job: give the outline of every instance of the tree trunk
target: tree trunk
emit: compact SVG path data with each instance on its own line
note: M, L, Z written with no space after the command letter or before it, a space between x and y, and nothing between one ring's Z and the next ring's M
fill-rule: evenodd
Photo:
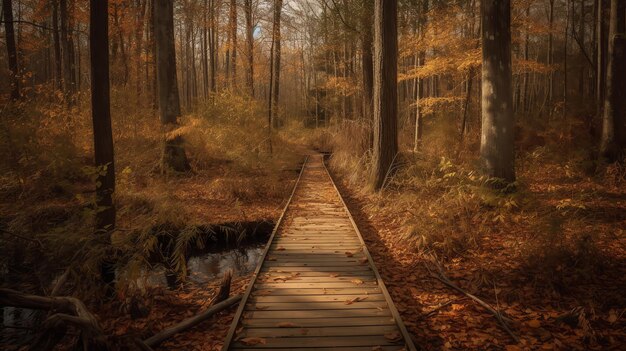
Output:
M548 60L548 64L550 68L549 76L548 89L548 97L547 95L549 106L549 115L552 116L553 108L552 104L554 96L554 46L553 41L554 8L554 4L555 0L549 0L549 37Z
M623 66L626 61L626 49L624 46L624 6L622 0L611 0L608 42L607 68L606 81L606 89L602 122L602 135L600 149L601 156L607 161L611 162L619 160L622 151L623 143L621 146L616 133L616 129L621 129L624 122L626 110L624 108L624 103L620 101L624 97L621 97L620 85L623 84L624 72Z
M110 242L110 233L114 230L116 213L113 201L113 195L115 188L114 149L111 122L110 107L109 47L108 32L108 0L90 0L90 38L92 113L94 141L95 164L99 173L96 191L96 201L98 208L96 219L96 229L99 235L105 235L105 242ZM105 283L111 284L115 277L114 270L109 263L105 263L102 268L102 276Z
M62 64L61 48L59 32L59 18L58 9L59 7L58 0L53 0L53 14L52 19L53 33L53 39L55 62L55 76L56 88L60 91L64 90L63 89Z
M500 179L507 183L515 182L514 127L514 117L512 109L512 86L511 55L510 0L483 0L481 4L482 10L482 118L481 154L482 162L486 172L489 177Z
M180 102L178 90L174 36L173 9L173 2L169 0L154 0L154 18L156 49L156 58L160 116L161 122L166 132L162 163L163 168L180 172L189 170L190 168L183 145L183 139L180 135L170 136L169 132L177 127L180 114Z
M607 30L604 19L605 15L605 8L603 0L597 0L597 33L597 57L596 61L597 65L596 90L597 109L596 114L601 119L604 103L605 103L606 85L606 73L607 64L606 66L607 36Z
M281 41L281 30L280 26L283 0L275 0L274 5L274 14L272 36L272 40L270 64L270 76L269 109L270 137L271 139L271 130L274 125L277 125L278 111L278 105L280 90Z
M229 64L230 70L229 69L230 77L230 85L231 89L236 89L236 70L237 48L237 5L236 0L230 0L229 19L229 36L230 40L229 44L230 60Z
M362 20L361 36L362 66L362 74L363 84L362 88L363 102L363 118L366 120L372 120L373 88L373 60L372 43L373 39L372 26L373 9L371 1L364 1Z
M398 49L397 26L397 0L375 0L374 41L374 82L373 105L374 126L373 149L373 159L372 172L370 178L370 186L375 190L381 190L390 172L395 158L398 152L397 123L398 104L397 99L397 61Z
M16 100L20 99L19 75L17 47L16 47L14 26L13 19L13 15L12 0L2 0L2 9L4 13L4 19L7 50L11 84L11 99Z
M248 92L253 99L255 97L254 78L254 31L255 29L253 21L252 0L245 0L244 9L245 13L246 25L247 64L246 81L248 89Z

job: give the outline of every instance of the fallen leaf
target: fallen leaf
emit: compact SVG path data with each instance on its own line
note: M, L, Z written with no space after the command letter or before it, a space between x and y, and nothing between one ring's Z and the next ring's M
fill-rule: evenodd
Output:
M400 334L397 332L391 332L386 334L385 333L384 337L389 340L394 341L398 341L402 338Z
M256 309L259 310L265 310L269 308L271 306L257 306Z
M359 262L361 264L366 264L368 261L367 257L364 257L360 259Z
M297 327L297 325L291 322L281 322L276 325L280 328L288 328Z
M607 321L612 324L616 322L618 320L618 316L616 311L613 309L612 308L609 312L609 317L608 315Z
M345 254L347 257L353 257L353 253L348 251L346 251Z
M330 277L334 278L339 276L339 274L337 273L332 273L331 272Z
M256 337L247 337L249 338L244 338L239 341L245 345L251 346L261 344L266 344L266 340L264 338Z
M284 247L280 246L275 250L279 251L283 251L286 249Z
M365 283L360 279L354 279L352 280L351 281L351 282L357 285L361 285Z
M541 324L539 320L533 319L535 320L528 321L527 324L529 327L533 328L537 328L541 327Z
M506 351L522 351L522 350L519 346L515 345L506 345L505 348Z
M354 297L356 298L349 299L344 302L344 304L349 305L354 304L352 303L359 302L363 301L368 298L366 297Z

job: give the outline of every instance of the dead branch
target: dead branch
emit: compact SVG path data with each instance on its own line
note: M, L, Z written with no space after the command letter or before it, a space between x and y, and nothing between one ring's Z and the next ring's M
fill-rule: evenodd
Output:
M56 344L61 341L66 334L68 325L73 325L81 330L81 337L84 350L89 350L102 351L110 349L107 339L96 318L87 308L82 301L72 297L48 297L26 294L10 289L0 288L0 305L31 309L46 310L53 313L44 323L42 328L43 332L29 349L35 351L53 349Z
M156 334L142 342L148 347L155 347L172 336L199 324L225 309L237 303L242 299L242 295L239 295L229 298L232 276L232 269L224 273L219 290L211 302L210 308L193 317L186 319L179 323Z
M437 269L437 273L433 272L426 263L424 265L431 275L433 277L441 282L445 285L461 293L470 298L484 308L495 317L504 330L508 333L515 342L519 343L519 339L515 333L510 328L508 324L513 322L513 321L484 301L476 296L468 292L452 282L445 274L443 269L437 260L433 257L431 257L431 261Z

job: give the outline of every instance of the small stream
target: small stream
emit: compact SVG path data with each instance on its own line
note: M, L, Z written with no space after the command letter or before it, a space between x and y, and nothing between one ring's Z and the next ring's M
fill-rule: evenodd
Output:
M275 224L271 222L262 221L260 222L226 223L215 225L205 226L199 229L207 238L205 245L201 247L190 246L187 251L187 274L186 282L194 284L202 284L211 283L220 279L225 271L232 270L234 277L247 275L253 272L260 261L266 244ZM0 311L0 350L17 350L33 341L36 336L37 330L45 318L45 312L19 308L1 306ZM174 288L164 265L155 262L152 269L145 271L144 276L137 279L137 286Z

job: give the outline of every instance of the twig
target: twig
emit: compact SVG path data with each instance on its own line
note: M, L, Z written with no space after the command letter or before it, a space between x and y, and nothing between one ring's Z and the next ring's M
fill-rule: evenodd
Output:
M459 299L461 298L457 299L450 300L432 309L432 310L425 314L425 317L429 317L431 316L440 310L450 305L455 302L461 300Z
M511 319L503 315L503 314L492 307L487 303L476 296L466 291L455 284L446 276L441 266L434 257L431 256L431 261L436 267L438 271L438 274L434 273L426 263L423 263L431 275L433 277L441 282L445 285L461 293L470 298L484 308L494 316L502 327L511 337L515 342L519 343L519 338L510 328L508 324L513 322Z

